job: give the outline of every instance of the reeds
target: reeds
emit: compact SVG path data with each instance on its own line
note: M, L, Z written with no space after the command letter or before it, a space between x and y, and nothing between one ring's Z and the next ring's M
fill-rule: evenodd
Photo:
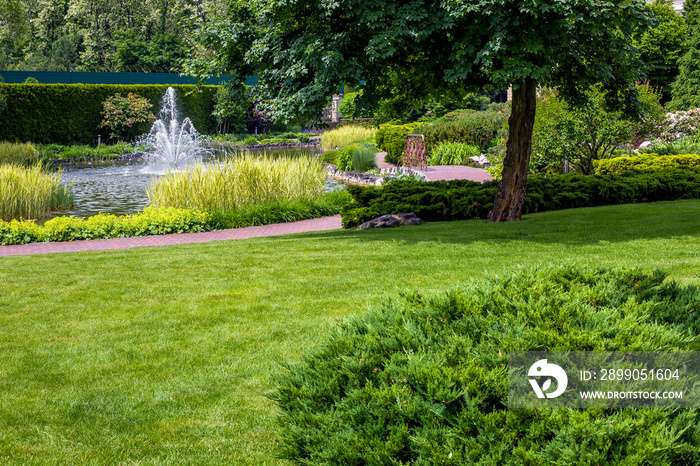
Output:
M337 148L341 148L355 142L374 142L374 138L376 133L376 129L349 125L347 126L343 126L324 133L321 138L321 146L323 150L328 150Z
M150 203L155 207L167 207L190 208L226 212L252 205L299 199L317 200L325 190L325 173L319 159L311 157L277 158L268 155L258 156L244 155L217 163L193 165L180 172L169 172L153 182L147 191Z
M13 164L30 165L35 163L38 159L38 153L34 146L30 143L20 143L0 142L0 164Z
M0 219L7 221L14 219L35 219L45 216L52 211L65 209L73 205L73 194L70 186L60 184L61 171L49 172L39 164L28 168L15 164L0 164Z

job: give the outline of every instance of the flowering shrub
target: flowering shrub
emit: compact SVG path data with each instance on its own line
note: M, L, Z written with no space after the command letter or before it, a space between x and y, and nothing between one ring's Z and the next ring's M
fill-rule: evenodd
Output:
M684 111L679 111L671 113L667 113L661 130L660 139L666 142L674 141L683 138L695 136L700 128L700 108Z
M102 124L99 126L111 130L110 138L121 140L133 140L137 133L143 132L147 129L146 125L152 123L156 118L151 111L153 105L145 98L133 93L129 93L125 98L118 93L103 101Z

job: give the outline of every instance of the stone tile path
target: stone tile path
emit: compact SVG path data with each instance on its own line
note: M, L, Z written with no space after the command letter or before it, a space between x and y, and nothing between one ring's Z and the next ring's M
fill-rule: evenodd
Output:
M430 166L422 170L417 170L426 174L431 181L437 181L463 179L480 182L489 181L494 180L489 173L482 169L475 168L471 167L447 165L448 166ZM388 153L384 152L378 152L375 156L377 162L378 168L390 168L395 166L384 161L384 156Z
M287 223L196 233L190 233L128 238L123 238L50 243L35 243L23 245L0 246L0 256L8 256L40 254L133 248L140 247L173 245L271 236L305 232L333 230L342 228L340 215L329 217Z

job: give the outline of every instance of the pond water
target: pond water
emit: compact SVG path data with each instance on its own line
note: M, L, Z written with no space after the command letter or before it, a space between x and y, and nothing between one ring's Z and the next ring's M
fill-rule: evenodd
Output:
M73 210L61 212L57 215L70 215L78 217L88 217L101 212L118 215L127 214L133 214L141 211L149 204L145 189L165 170L161 167L155 166L144 161L138 161L119 164L97 165L84 167L68 166L63 169L62 182L66 184L73 183L73 190L75 197L75 204ZM327 178L326 183L326 192L341 188L345 185L338 180ZM289 153L285 154L281 151L274 154L278 156L309 155L310 151Z

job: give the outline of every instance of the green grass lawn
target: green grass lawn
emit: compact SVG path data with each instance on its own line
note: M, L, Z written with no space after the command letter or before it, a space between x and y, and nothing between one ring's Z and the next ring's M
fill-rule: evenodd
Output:
M700 283L700 200L570 210L531 215L520 223L490 224L484 221L433 223L417 227L372 231L340 231L246 240L127 250L0 258L0 464L281 464L276 458L275 405L266 398L273 386L271 376L280 371L283 361L297 360L304 351L322 342L336 320L362 311L400 290L440 290L464 280L535 264L566 263L636 266L665 269L673 278L686 283Z

